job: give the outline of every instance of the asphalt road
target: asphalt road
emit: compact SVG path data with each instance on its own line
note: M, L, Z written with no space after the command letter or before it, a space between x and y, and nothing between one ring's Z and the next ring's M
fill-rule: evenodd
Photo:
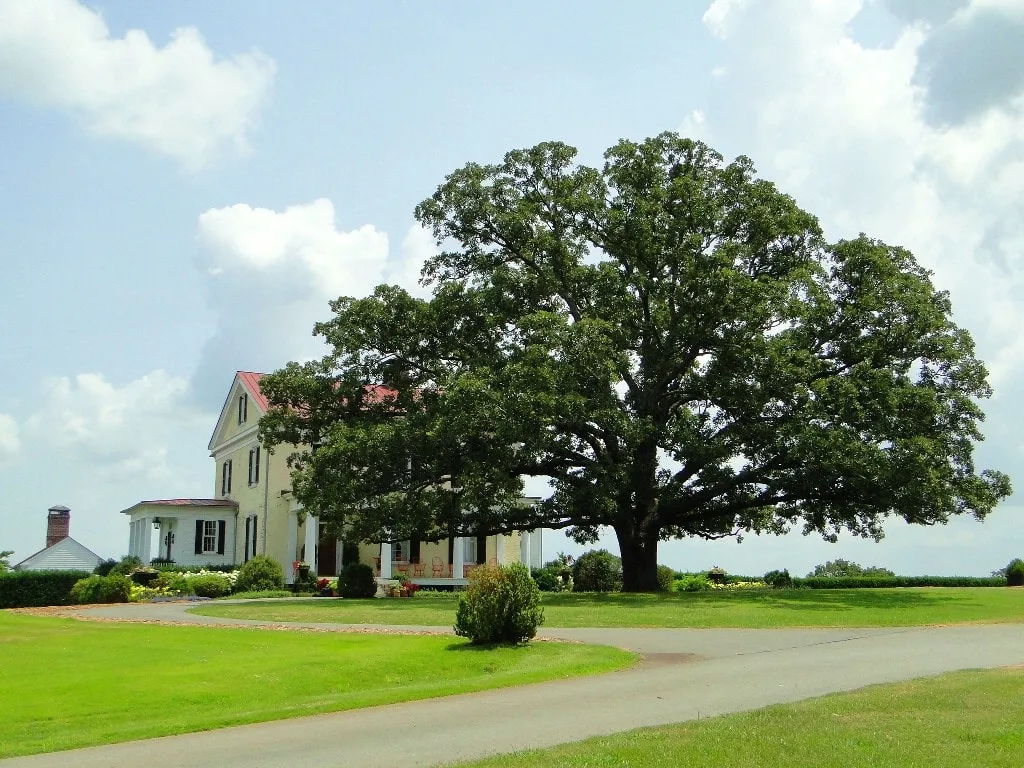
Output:
M0 760L0 768L30 767L37 768L136 768L145 764L168 768L290 768L305 765L327 768L334 766L427 766L520 749L544 747L602 734L735 712L862 687L968 668L982 668L1024 663L1024 626L999 624L912 628L739 630L637 629L603 629L545 630L542 636L616 645L643 653L646 660L634 669L612 674L547 683L71 751ZM114 618L220 623L229 622L186 615L179 605L123 605L91 611Z

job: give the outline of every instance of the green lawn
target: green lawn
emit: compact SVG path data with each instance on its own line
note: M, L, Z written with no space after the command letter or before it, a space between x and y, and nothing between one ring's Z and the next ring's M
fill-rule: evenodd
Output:
M1019 768L1024 752L1024 717L1020 716L1024 693L1024 668L953 673L899 684L874 686L850 693L836 695L739 714L597 738L545 750L539 750L460 764L461 768L538 768L545 765L563 768L599 768L615 766L679 766L820 768L824 766L847 768L905 767L958 768L972 766Z
M1004 588L917 588L833 590L763 590L669 594L544 594L545 625L551 627L730 627L745 628L867 626L904 626L968 622L1024 622L1024 590ZM412 599L268 601L239 604L206 604L191 611L204 615L283 622L290 621L428 625L449 626L454 622L455 595L420 595Z
M524 647L480 649L450 637L353 634L83 622L74 620L32 617L0 610L0 758L398 702L609 671L631 665L635 656L613 648L559 643L532 643Z

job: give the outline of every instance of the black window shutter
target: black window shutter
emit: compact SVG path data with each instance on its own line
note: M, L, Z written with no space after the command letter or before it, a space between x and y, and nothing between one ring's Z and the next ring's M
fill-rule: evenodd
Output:
M202 554L203 550L203 544L204 520L196 520L195 533L195 548L194 550L195 554Z
M249 551L252 532L252 524L253 520L251 517L247 517L245 523L245 544L243 554L243 560L246 561L249 559Z
M410 560L413 561L419 562L421 553L421 544L420 540L416 539L412 539L410 543Z
M249 484L253 484L253 473L254 451L250 448L249 456L248 479Z
M227 493L231 493L232 477L232 460L228 459L226 463L227 469Z
M260 466L260 446L257 445L255 449L255 483L259 484Z
M477 539L476 563L484 563L487 561L486 554L486 546L487 536L478 536Z
M225 554L226 524L226 520L219 520L218 523L217 549L217 553L221 555Z
M254 516L252 519L252 556L255 556L257 552L257 520L258 518Z

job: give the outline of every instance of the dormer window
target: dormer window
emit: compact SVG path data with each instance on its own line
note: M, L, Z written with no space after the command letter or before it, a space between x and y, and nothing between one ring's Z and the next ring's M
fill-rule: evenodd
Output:
M243 393L238 400L238 424L242 424L247 421L248 393Z

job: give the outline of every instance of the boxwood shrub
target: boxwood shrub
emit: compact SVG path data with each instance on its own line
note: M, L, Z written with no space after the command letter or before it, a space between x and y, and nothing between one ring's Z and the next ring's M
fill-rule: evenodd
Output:
M72 588L77 581L90 575L87 571L8 571L0 574L0 609L9 608L55 606L73 604L70 593Z
M485 644L502 643L517 644L526 642L535 636L538 627L543 621L543 610L540 604L540 592L527 567L519 562L505 566L483 566L474 571L464 592L460 595L454 628L456 634L470 639L472 644Z
M1003 577L923 576L861 576L857 577L817 577L793 578L793 586L814 589L892 588L899 587L994 587L1006 585L1007 580Z

